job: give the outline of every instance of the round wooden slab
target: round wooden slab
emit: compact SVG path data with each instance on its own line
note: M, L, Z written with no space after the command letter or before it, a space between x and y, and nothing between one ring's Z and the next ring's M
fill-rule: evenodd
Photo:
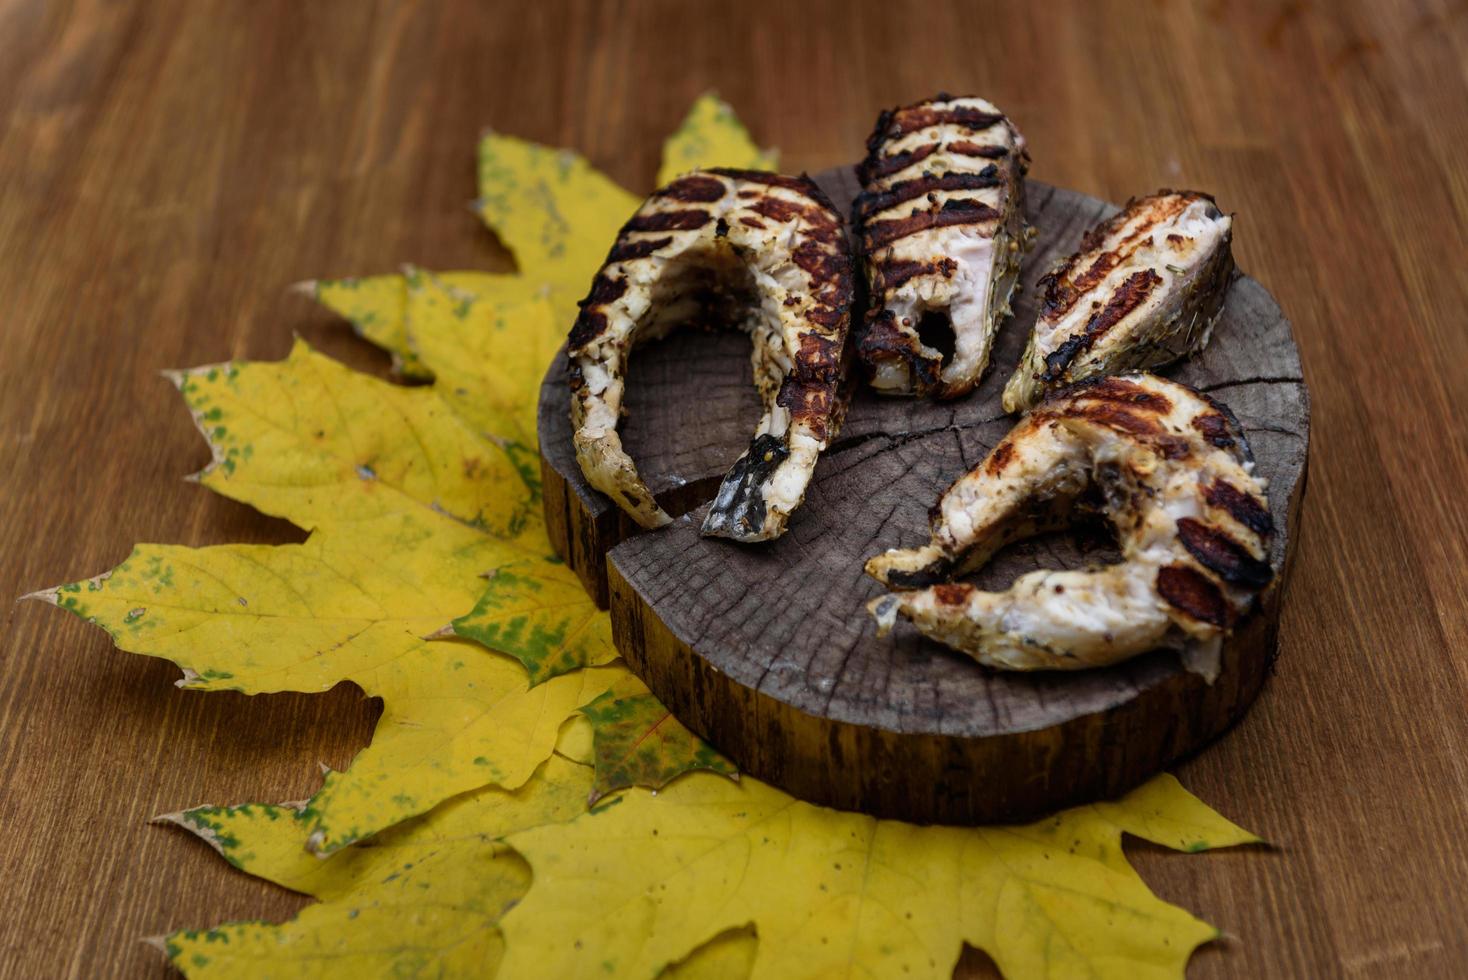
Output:
M629 378L624 443L668 513L685 515L658 532L643 533L583 480L571 445L564 357L552 366L542 389L539 420L546 515L554 544L601 603L610 605L617 646L627 661L677 717L752 774L813 802L918 822L966 823L1022 820L1060 807L1119 794L1211 740L1238 718L1257 695L1273 659L1278 612L1305 474L1309 403L1289 325L1268 292L1247 276L1233 282L1211 344L1200 356L1161 372L1210 393L1232 407L1247 432L1279 528L1271 557L1279 575L1258 610L1228 641L1215 682L1185 671L1173 651L1157 651L1110 668L1072 673L1015 674L990 671L902 626L880 640L863 605L882 589L861 571L864 559L884 549L927 542L927 510L952 480L978 462L1015 422L998 404L1035 316L1035 282L1057 259L1075 249L1084 231L1116 208L1094 198L1029 181L1028 218L1040 234L1024 268L1015 316L1001 328L989 372L973 396L953 402L880 399L862 388L783 539L753 548L698 535L702 512L727 467L745 449L760 413L744 335L687 330L635 353ZM1036 567L1078 567L1116 558L1111 544L1093 534L1065 532L1010 546L973 580L993 589ZM849 167L816 177L843 212L859 188Z

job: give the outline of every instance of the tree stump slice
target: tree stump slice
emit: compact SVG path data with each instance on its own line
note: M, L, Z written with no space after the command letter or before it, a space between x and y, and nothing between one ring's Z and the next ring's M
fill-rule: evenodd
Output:
M1035 317L1036 280L1075 247L1086 229L1117 208L1094 198L1029 180L1027 208L1039 236L1026 262L1014 317L1000 329L988 374L972 396L948 403L880 398L859 387L842 430L822 458L803 505L780 540L752 547L698 535L704 509L728 466L745 449L760 414L745 336L686 329L633 355L623 441L674 524L644 533L582 478L571 446L564 354L553 365L542 388L539 419L545 508L552 542L601 604L610 606L616 645L629 664L678 718L751 774L812 802L917 822L961 824L1024 820L1066 806L1120 794L1217 737L1244 713L1270 670L1308 455L1308 397L1289 324L1268 292L1246 275L1235 279L1208 349L1161 372L1227 402L1247 431L1278 527L1270 558L1278 574L1256 611L1225 643L1220 674L1212 684L1183 669L1176 651L1158 650L1103 670L1018 674L993 671L922 637L906 623L881 640L863 606L883 589L861 571L867 556L928 540L928 509L951 481L977 463L1016 422L998 404ZM1117 558L1110 541L1083 531L1046 535L1008 547L971 581L985 588L1003 588L1018 575L1040 567L1075 568ZM859 188L851 167L816 176L843 212Z

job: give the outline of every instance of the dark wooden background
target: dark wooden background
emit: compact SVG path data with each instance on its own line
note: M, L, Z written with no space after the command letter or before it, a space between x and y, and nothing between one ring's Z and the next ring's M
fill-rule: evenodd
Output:
M0 23L0 599L105 570L138 542L292 541L294 531L180 480L208 458L162 369L235 357L282 357L296 332L354 364L384 372L386 363L285 287L300 278L393 270L406 260L432 267L508 268L508 259L464 206L474 192L473 147L483 126L577 148L630 188L647 188L663 138L699 91L715 86L792 169L819 169L855 159L878 108L946 89L984 94L1006 109L1029 137L1036 177L1114 200L1168 185L1207 189L1235 213L1238 261L1273 291L1294 323L1315 405L1311 474L1277 673L1252 713L1230 736L1178 770L1187 786L1279 848L1191 857L1133 847L1136 862L1158 893L1201 914L1236 938L1197 955L1191 977L1448 977L1468 971L1468 710L1468 454L1462 421L1468 369L1468 2L1361 2L873 3L298 3L293 0L4 0ZM0 644L0 975L161 975L166 969L139 937L233 918L290 916L302 900L232 872L201 845L146 820L188 804L302 797L318 784L318 760L340 768L367 739L378 708L348 687L315 697L180 693L172 665L116 653L103 634L40 604L6 604Z

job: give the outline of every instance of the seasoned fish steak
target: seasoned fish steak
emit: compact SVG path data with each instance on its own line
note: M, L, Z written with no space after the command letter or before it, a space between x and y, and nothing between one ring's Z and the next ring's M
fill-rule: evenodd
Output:
M954 398L972 391L984 371L999 322L1010 313L1010 297L1018 276L1022 254L1030 240L1024 220L1024 177L1028 161L1022 136L996 107L980 98L955 98L941 94L932 100L882 113L868 142L868 155L857 171L864 188L852 207L871 297L859 350L874 389L882 394Z
M578 462L588 481L644 527L654 528L670 522L623 448L617 429L622 411L625 375L631 348L693 319L735 326L752 335L754 378L765 408L750 448L730 469L704 522L703 533L749 542L777 538L801 502L818 456L838 429L844 408L842 384L852 296L852 262L840 215L810 179L762 172L716 169L689 173L654 193L627 222L593 283L568 340L572 421Z
M1183 385L1141 373L1089 380L1049 396L994 447L984 461L949 487L934 508L931 543L917 549L889 551L866 562L867 572L898 591L874 600L869 607L884 630L901 614L925 634L992 667L1015 670L1084 668L1114 663L1176 640L1216 645L1251 608L1258 593L1273 581L1267 551L1273 528L1263 480L1257 476L1245 437L1227 407ZM984 592L968 584L943 581L982 566L1003 544L1064 525L1078 508L1097 508L1116 531L1123 561L1098 570L1038 570L1022 576L1003 592Z
M1080 250L1041 280L1042 304L1026 349L1002 396L1005 411L1021 411L1033 405L1045 392L1091 377L1157 367L1193 354L1206 345L1232 278L1231 217L1222 213L1210 197L1200 193L1165 191L1129 202L1121 212L1086 233Z

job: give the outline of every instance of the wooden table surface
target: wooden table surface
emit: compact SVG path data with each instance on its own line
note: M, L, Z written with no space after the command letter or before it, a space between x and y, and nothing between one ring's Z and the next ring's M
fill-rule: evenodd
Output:
M469 212L475 138L484 126L578 149L630 188L648 187L662 139L700 91L716 87L793 170L816 170L856 158L878 108L945 90L982 93L1005 108L1028 136L1037 178L1115 200L1166 185L1206 189L1235 214L1238 262L1275 293L1294 324L1315 406L1309 485L1276 674L1243 724L1177 772L1205 800L1278 844L1275 850L1189 856L1132 848L1154 890L1222 926L1234 939L1199 952L1191 977L1447 977L1468 972L1468 806L1468 449L1460 421L1468 370L1468 3L1440 2L1082 2L1009 8L973 3L762 3L300 4L290 0L5 0L0 9L0 596L13 596L110 568L137 542L289 542L297 532L181 480L209 457L161 368L286 354L294 331L350 363L385 373L385 361L285 286L302 278L388 271L400 266L509 268L506 255ZM164 975L166 967L139 937L231 919L290 916L302 899L234 873L203 846L147 819L189 804L301 798L318 785L318 761L341 768L366 741L379 708L348 686L317 697L178 692L172 665L116 652L102 633L39 603L6 604L0 667L0 976Z

